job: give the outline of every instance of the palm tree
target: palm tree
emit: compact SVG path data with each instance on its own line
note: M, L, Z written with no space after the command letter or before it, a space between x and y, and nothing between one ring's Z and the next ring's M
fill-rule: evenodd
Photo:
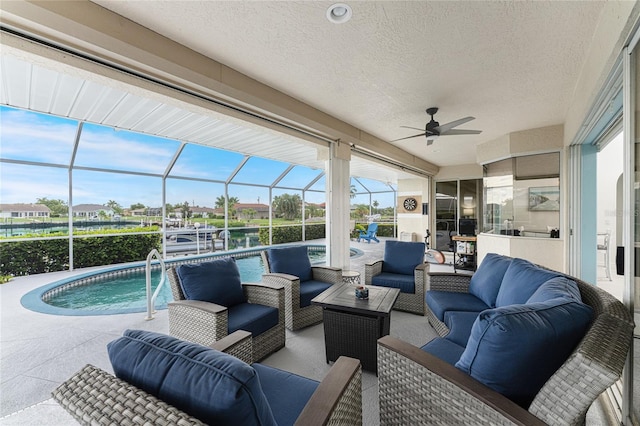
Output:
M281 216L288 220L292 220L300 216L301 197L297 194L290 194L286 193L279 196L274 197L273 202L274 208L277 214Z
M377 213L377 209L379 205L378 201L376 200L374 200L372 204L374 208L374 213Z
M239 203L239 199L236 197L229 197L228 200L228 212L227 212L229 217L233 217L236 214L235 205ZM225 205L225 197L226 196L222 195L216 198L215 204L215 208L224 209Z
M191 216L191 212L189 204L186 200L181 206L180 204L180 209L182 213L182 216L185 221Z
M247 217L249 222L254 218L257 213L257 211L256 210L252 208L247 208L249 209L245 209L243 212Z
M106 204L106 206L110 208L112 210L117 214L121 214L123 211L122 207L117 202L113 200L109 200Z
M221 195L216 198L215 204L215 208L217 208L224 209L225 205L225 199L224 195Z

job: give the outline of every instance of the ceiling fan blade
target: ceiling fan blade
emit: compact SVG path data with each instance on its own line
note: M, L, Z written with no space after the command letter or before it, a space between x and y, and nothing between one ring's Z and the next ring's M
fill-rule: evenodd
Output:
M445 132L441 132L440 134L441 136L448 135L466 135L479 134L483 131L477 130L472 130L456 129L452 129Z
M425 128L418 128L407 126L401 126L399 127L405 128L421 131L425 130L423 129Z
M439 131L441 135L442 134L453 128L470 121L476 118L474 117L469 116L469 117L462 118L436 127L435 130Z
M427 135L425 134L427 133L423 133L419 134L407 137L394 140L393 140L389 142L394 142L408 139L418 137Z

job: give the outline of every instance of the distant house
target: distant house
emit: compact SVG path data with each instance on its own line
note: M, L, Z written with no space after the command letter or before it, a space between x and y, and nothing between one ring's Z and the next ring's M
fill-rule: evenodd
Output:
M97 204L80 204L72 207L73 216L82 218L91 219L96 219L100 217L100 213L103 212L107 217L112 217L115 213L112 209L106 206Z
M213 217L215 214L215 209L206 207L190 207L190 212L191 210L192 217L198 215L199 217L206 218Z
M319 203L321 204L315 203L306 203L306 209L309 210L315 208L318 213L321 213L316 215L320 216L324 216L325 215L326 207L326 203Z
M238 218L247 219L265 219L269 218L269 206L265 204L255 203L238 203L234 205L235 212Z
M0 204L0 218L46 218L50 217L50 210L45 204L36 204L19 203L15 204Z

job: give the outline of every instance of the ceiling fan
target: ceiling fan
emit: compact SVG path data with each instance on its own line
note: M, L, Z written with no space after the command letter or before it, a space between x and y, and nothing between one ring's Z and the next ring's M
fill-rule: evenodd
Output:
M431 120L427 123L423 133L390 141L392 142L423 136L427 137L427 145L431 145L438 136L453 135L462 135L479 134L482 132L478 130L471 130L453 129L456 127L472 120L476 118L471 116L463 118L441 125L433 119L438 110L438 107L427 108L426 112L431 116ZM402 126L400 127L418 130L423 130L418 128L406 126Z

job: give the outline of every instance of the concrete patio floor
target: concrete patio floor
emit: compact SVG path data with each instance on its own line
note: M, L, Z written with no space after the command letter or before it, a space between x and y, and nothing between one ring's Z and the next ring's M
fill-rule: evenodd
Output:
M127 329L140 329L168 333L167 310L159 310L153 320L145 320L146 313L93 316L62 316L42 314L25 309L19 302L25 293L49 283L97 268L20 277L0 286L0 425L73 425L76 421L51 399L51 391L85 365L92 364L112 373L106 350L107 343L117 338ZM287 370L317 380L322 380L330 367L325 361L323 328L320 323L297 332L287 331L286 347L265 359L263 363ZM425 317L392 311L391 334L419 346L436 336ZM365 425L379 425L377 378L373 373L363 372L363 409ZM358 271L364 276L364 264L383 258L384 238L380 243L352 242L351 247L362 250L363 254L351 259L350 269ZM586 424L593 425L605 424L598 409L591 409ZM446 265L432 265L432 270L450 271L453 267Z

